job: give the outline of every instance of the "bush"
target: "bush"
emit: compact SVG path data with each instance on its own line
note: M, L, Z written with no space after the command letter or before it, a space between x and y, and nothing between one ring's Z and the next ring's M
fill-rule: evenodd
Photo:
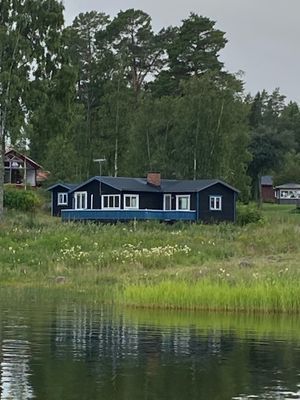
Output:
M38 206L42 205L40 199L37 194L32 191L13 188L5 188L4 193L4 207L21 211L35 211Z
M238 224L243 226L250 223L258 223L256 222L262 221L262 217L261 210L255 205L250 205L238 204L237 207L237 222Z

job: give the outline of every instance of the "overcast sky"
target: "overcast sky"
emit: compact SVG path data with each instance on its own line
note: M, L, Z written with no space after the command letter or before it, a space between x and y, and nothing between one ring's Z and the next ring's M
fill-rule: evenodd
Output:
M141 9L151 15L154 29L158 29L171 25L178 25L182 19L186 18L191 11L216 21L216 27L226 32L228 43L221 55L221 59L225 64L225 68L231 72L244 71L245 89L253 94L260 90L265 89L270 92L279 87L282 94L286 95L289 100L300 102L300 92L299 88L300 72L300 0L122 0L64 0L66 24L70 24L80 12L95 10L114 16L121 10L132 8Z

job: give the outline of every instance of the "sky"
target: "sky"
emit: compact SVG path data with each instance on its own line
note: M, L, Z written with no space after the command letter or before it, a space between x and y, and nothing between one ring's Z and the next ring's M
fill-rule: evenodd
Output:
M220 55L220 59L225 63L225 69L233 73L244 71L243 79L245 83L245 90L253 95L264 89L271 93L276 87L290 100L300 102L300 22L300 0L122 0L63 0L65 7L65 17L68 26L79 13L94 10L104 12L112 17L116 16L119 11L131 8L140 9L148 13L152 18L153 28L157 30L170 25L180 25L181 20L187 18L191 11L216 21L216 28L225 32L228 43Z

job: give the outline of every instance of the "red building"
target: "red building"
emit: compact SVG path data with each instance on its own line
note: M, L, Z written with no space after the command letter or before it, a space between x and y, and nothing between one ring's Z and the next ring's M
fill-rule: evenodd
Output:
M273 185L273 180L272 176L262 176L261 179L261 191L262 201L265 202L275 202L275 191Z
M46 180L49 174L47 171L44 171L42 166L37 163L27 156L13 149L5 151L5 161L4 159L5 170L4 183L11 184L22 187L35 187L40 185L42 181Z

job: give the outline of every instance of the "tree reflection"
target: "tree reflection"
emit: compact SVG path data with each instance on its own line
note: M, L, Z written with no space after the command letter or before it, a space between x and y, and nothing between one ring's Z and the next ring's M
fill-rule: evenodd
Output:
M111 308L92 307L73 303L53 301L44 305L38 302L26 307L22 304L12 302L0 316L1 342L1 399L29 399L35 397L39 399L102 399L114 400L157 399L163 400L208 399L243 399L255 394L260 398L285 398L287 391L298 394L300 355L297 319L283 317L209 316L199 314L173 313L125 312ZM26 329L18 329L16 324L10 324L8 314L21 318Z

